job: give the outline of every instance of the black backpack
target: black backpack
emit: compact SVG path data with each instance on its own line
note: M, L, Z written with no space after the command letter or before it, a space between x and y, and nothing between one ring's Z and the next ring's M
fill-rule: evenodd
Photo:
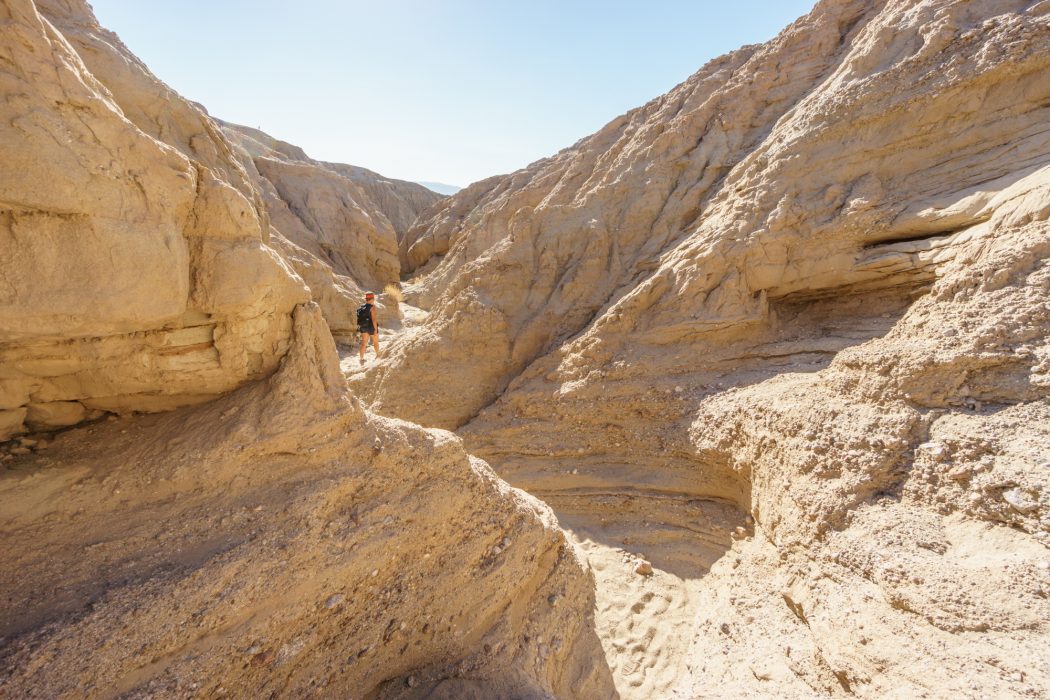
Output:
M359 327L368 327L372 325L371 310L373 305L366 303L358 307L357 312L357 322Z

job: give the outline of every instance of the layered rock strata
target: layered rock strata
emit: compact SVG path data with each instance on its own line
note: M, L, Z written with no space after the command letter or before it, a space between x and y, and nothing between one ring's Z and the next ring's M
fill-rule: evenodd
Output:
M414 183L388 179L366 169L351 165L313 161L298 147L276 139L259 130L222 121L223 132L231 141L268 211L274 244L309 286L313 299L319 303L335 336L346 339L357 334L354 312L365 290L379 290L398 281L400 269L396 251L397 241L420 213L443 197Z
M368 414L346 391L333 342L316 304L297 308L291 349L276 374L202 407L146 418L111 421L65 432L44 452L0 476L3 542L0 680L6 693L19 697L256 697L260 695L386 697L602 697L613 691L587 611L594 603L590 581L545 505L501 482L483 462L467 455L454 435Z
M8 453L1 479L5 599L0 666L5 688L25 696L363 694L381 697L1048 696L1050 404L1050 82L1050 6L1044 1L826 0L772 41L718 58L675 89L549 159L469 187L406 225L401 204L351 182L360 172L310 160L301 151L250 129L218 125L162 85L76 2L7 0L1 74L12 169L0 174L0 360L0 437L74 423L96 413L170 409L254 382L207 406L68 430L42 452L32 439ZM352 328L347 305L364 287L388 280L399 263L416 274L407 295L429 315L395 341L388 359L352 374L352 391L392 419L379 417L348 397L327 330ZM463 446L548 505L507 486ZM400 417L458 430L461 437L404 423Z
M104 411L147 411L167 409L213 397L272 370L287 348L293 307L308 298L305 284L267 243L269 226L259 199L217 128L206 116L160 83L109 33L100 28L83 5L75 3L8 0L2 44L6 67L2 70L4 167L0 175L0 267L4 268L0 310L0 440L24 429L26 419L34 429L63 426Z
M356 186L341 175L303 170L300 205L320 225L296 244L276 201L253 158L231 144L202 109L182 100L150 74L81 2L8 0L0 4L0 88L5 96L4 167L0 174L0 441L27 430L50 431L110 413L165 412L107 420L6 444L0 457L0 588L0 693L26 697L219 697L335 695L372 697L609 696L613 690L591 619L593 584L546 506L501 481L452 434L371 415L348 393L326 317L339 321L341 285L378 284L397 274L392 225L372 237L383 214L365 211L352 197ZM365 230L356 246L332 253L322 245L344 211L352 211ZM272 161L283 187L308 165Z
M343 175L312 161L295 149L244 128L220 125L158 80L112 33L99 26L83 2L11 0L5 4L5 29L0 45L7 66L2 71L4 164L0 181L0 441L25 431L62 428L107 412L158 411L207 400L272 371L287 348L293 306L311 298L320 304L334 333L344 335L357 329L353 314L364 289L378 289L398 279L397 235L384 210L403 226L410 215L441 197L413 184L386 180L349 165ZM269 149L253 158L253 144Z
M715 60L679 87L551 158L464 190L418 223L401 244L402 263L420 270L407 297L431 311L425 324L396 342L391 363L355 377L354 385L380 412L459 429L469 447L513 483L543 498L582 535L582 550L659 551L657 531L724 552L686 567L672 556L654 558L650 597L667 584L688 591L699 617L692 644L662 687L650 684L666 658L661 647L631 658L626 644L606 646L621 697L826 694L1039 695L1050 691L1050 658L1046 653L1048 501L1050 462L1046 432L1050 306L1046 262L1050 248L1050 65L1050 8L1044 3L849 2L825 1L771 42ZM640 592L620 608L610 602L599 626L621 629L645 600ZM625 535L622 513L637 512L636 531Z

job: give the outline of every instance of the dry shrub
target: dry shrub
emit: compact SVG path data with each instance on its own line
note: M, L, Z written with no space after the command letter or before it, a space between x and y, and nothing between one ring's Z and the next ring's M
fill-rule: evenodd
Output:
M385 286L383 290L383 297L395 311L399 311L400 304L404 299L403 293L399 286L393 283L390 283Z

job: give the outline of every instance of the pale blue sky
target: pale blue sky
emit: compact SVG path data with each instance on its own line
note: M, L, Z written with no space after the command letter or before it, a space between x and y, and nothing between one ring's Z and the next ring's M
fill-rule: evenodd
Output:
M465 185L488 176L512 171L575 142L622 113L672 88L710 59L744 44L763 42L810 9L814 0L694 0L690 2L649 2L531 0L527 2L345 0L90 0L102 24L115 32L162 79L186 97L204 104L214 116L257 127L304 148L312 158L362 165L392 177Z

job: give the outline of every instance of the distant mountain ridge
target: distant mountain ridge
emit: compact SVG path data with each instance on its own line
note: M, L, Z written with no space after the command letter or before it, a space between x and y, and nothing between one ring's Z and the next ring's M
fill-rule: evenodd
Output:
M463 188L459 186L436 182L424 181L416 181L416 183L432 191L445 195L453 195L459 192Z

